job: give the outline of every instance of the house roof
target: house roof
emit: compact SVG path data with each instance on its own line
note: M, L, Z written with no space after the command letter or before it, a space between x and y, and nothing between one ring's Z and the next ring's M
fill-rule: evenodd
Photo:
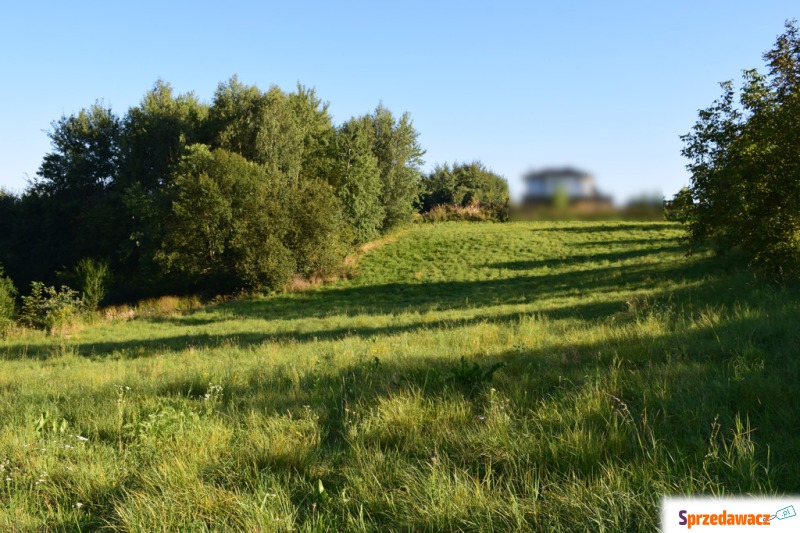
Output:
M585 179L591 179L591 175L583 171L581 171L571 167L564 167L562 168L548 168L537 171L532 171L526 174L523 179L526 181L556 179L570 178Z

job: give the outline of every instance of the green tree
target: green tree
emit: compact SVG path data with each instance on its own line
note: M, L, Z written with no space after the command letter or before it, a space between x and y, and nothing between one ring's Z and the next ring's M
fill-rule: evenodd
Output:
M123 214L120 208L118 181L122 159L120 145L121 123L111 110L98 103L69 117L65 116L53 123L53 129L49 134L52 144L52 151L46 155L37 173L37 178L21 199L19 229L25 236L25 250L20 250L32 271L44 274L40 279L51 278L55 270L71 268L80 257L91 256L109 258L115 254L121 242L127 239Z
M352 239L343 215L340 202L333 189L326 181L304 180L296 187L292 187L287 202L289 209L289 225L284 244L291 250L297 273L305 277L326 276L333 274L340 265L347 251L347 246Z
M373 153L376 157L382 185L381 204L384 210L384 217L381 226L383 232L387 232L412 220L420 190L422 157L425 152L418 143L419 134L415 129L408 113L404 113L399 119L395 119L391 112L380 104L373 113L361 118L371 126Z
M218 85L210 111L209 120L210 136L215 146L240 155L251 161L263 165L271 175L277 173L298 180L302 170L304 149L305 132L296 113L298 106L297 101L291 102L288 96L275 85L264 93L255 86L245 86L235 76L226 83Z
M123 122L124 177L127 184L138 184L146 191L155 191L169 182L172 168L179 160L186 146L203 141L203 129L208 113L208 106L199 102L194 93L175 96L169 83L158 80L150 91L145 94L138 106L130 108Z
M278 288L288 280L296 268L293 255L284 243L289 229L289 211L286 199L288 189L280 176L272 176L264 167L248 161L241 156L219 149L211 151L206 145L192 145L179 165L170 191L171 209L167 216L161 250L157 256L167 272L180 274L200 288L219 290L249 289L266 290Z
M48 194L55 194L66 192L77 194L92 194L104 190L112 184L118 176L121 157L120 146L121 123L110 109L98 102L89 108L81 110L77 115L65 116L52 124L53 128L49 135L54 150L45 156L33 186L36 191Z
M151 283L157 270L153 260L162 233L163 213L169 209L169 205L165 204L163 190L171 182L173 170L188 145L205 140L205 125L208 113L208 105L200 102L192 92L176 96L170 84L158 80L144 96L139 104L129 109L123 121L122 147L123 151L123 163L121 172L120 201L127 237L117 249L118 257L114 264L116 273L128 282L134 280L137 285Z
M696 244L710 240L721 252L739 247L749 254L752 266L776 277L796 276L800 269L800 36L795 22L787 22L785 32L779 36L774 47L763 55L770 72L765 76L753 69L745 72L737 106L736 93L731 82L722 83L723 95L708 108L699 112L699 119L690 133L682 137L685 145L682 154L691 160L687 167L691 173L691 208L687 215L691 241Z
M329 104L317 97L315 90L298 84L296 90L288 95L288 105L293 115L293 119L299 127L302 140L301 163L300 173L304 178L314 180L327 180L333 170L336 158L334 152L336 130L333 125L331 117L328 111Z
M335 142L335 164L329 176L329 180L341 202L345 219L351 228L354 242L363 243L375 238L379 235L384 219L385 211L381 201L383 189L377 158L372 151L372 126L367 120L351 119L341 126L336 133Z

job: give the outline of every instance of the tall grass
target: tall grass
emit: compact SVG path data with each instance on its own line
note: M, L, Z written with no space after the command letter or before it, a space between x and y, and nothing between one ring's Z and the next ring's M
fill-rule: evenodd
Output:
M447 530L650 531L656 528L659 498L665 494L732 494L797 492L800 476L798 359L800 309L797 288L768 286L731 262L701 254L686 258L679 227L661 223L536 223L496 224L449 223L419 226L363 256L352 279L281 295L164 312L161 304L131 320L96 323L66 338L32 332L0 342L0 529L7 530L384 530Z

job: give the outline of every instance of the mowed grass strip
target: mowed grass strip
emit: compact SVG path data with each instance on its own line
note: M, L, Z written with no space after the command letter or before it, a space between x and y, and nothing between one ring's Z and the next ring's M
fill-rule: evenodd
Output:
M257 531L324 530L447 530L650 531L657 527L659 498L665 494L797 493L800 485L798 361L800 301L796 287L773 287L747 273L736 261L700 253L687 257L680 227L665 223L452 223L418 226L360 258L355 278L306 291L210 306L191 313L94 324L58 338L33 333L0 343L0 530L234 530Z

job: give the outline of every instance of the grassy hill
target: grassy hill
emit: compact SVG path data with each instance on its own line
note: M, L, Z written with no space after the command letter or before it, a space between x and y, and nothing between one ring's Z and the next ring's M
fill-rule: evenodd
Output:
M88 530L104 527L121 530L446 530L651 531L657 526L659 497L673 493L738 494L800 492L800 391L800 300L796 288L772 288L732 262L702 254L686 257L679 226L663 223L537 223L418 225L363 256L352 279L301 292L219 304L188 313L151 313L150 317L102 322L61 337L30 333L0 343L0 529Z

